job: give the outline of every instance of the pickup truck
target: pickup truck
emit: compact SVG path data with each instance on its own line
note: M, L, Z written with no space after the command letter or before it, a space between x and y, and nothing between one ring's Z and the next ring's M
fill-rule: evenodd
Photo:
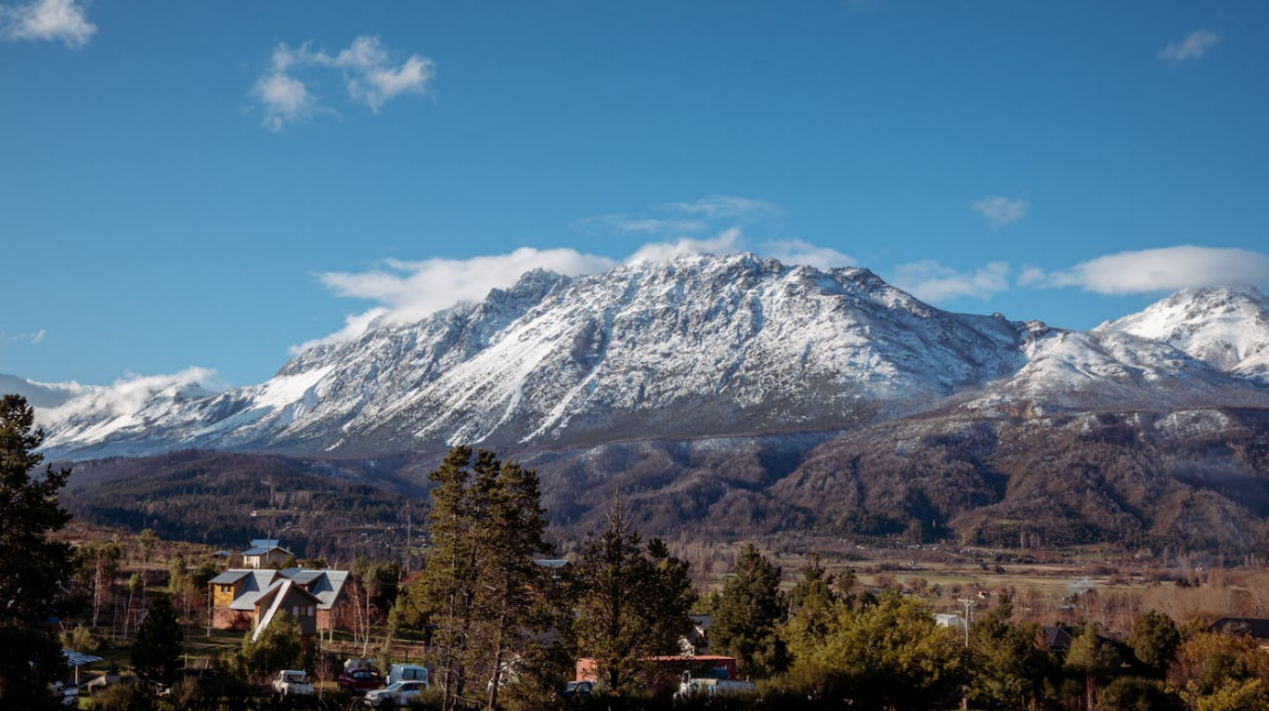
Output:
M314 694L314 688L308 679L306 672L297 670L281 670L272 684L273 691L282 695L310 695Z

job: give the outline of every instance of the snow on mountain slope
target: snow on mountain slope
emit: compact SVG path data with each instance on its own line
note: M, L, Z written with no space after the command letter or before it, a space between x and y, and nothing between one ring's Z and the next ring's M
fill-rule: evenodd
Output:
M1184 289L1150 306L1141 312L1101 324L1095 332L1123 332L1167 343L1223 371L1269 384L1269 298L1252 287L1214 287L1195 289Z
M513 288L493 290L482 302L461 304L412 324L372 329L354 341L317 346L296 356L265 383L210 395L185 387L155 387L144 398L91 396L40 414L51 435L45 445L51 455L76 458L146 454L188 448L372 455L442 448L456 442L543 448L649 438L676 438L841 429L939 407L951 397L981 414L1017 403L1040 408L1197 408L1228 405L1268 407L1267 390L1197 359L1230 350L1233 374L1253 374L1265 340L1254 328L1263 328L1263 296L1251 291L1184 292L1138 315L1086 332L1070 332L988 316L954 314L929 306L860 268L820 270L739 254L626 264L607 273L571 278L541 271L527 272Z
M201 368L191 368L176 374L122 379L109 386L94 386L75 383L39 383L11 376L0 376L0 391L22 394L35 409L36 424L46 430L45 450L54 451L69 444L75 448L97 445L121 432L136 430L144 431L148 426L166 418L183 406L214 396L214 392L198 384L210 376L212 372Z
M1162 341L1153 340L1114 330L1083 332L1047 328L1040 324L1032 324L1032 335L1022 346L1028 362L1014 376L989 386L983 395L970 403L971 408L980 410L1020 401L1029 404L1032 415L1054 408L1073 410L1160 410L1213 406L1238 406L1269 407L1269 392L1239 378L1234 378Z
M913 411L1016 370L1024 362L1018 347L1021 327L1002 318L951 314L924 304L860 268L821 271L743 254L724 257L690 256L666 263L633 263L604 274L574 278L532 271L510 290L494 290L484 302L456 306L412 325L372 330L355 341L317 347L294 357L270 382L147 411L132 421L114 421L108 434L80 429L55 431L47 446L59 455L76 457L193 447L308 452L383 452L435 447L458 441L491 443L562 443L658 436L685 436L840 427Z

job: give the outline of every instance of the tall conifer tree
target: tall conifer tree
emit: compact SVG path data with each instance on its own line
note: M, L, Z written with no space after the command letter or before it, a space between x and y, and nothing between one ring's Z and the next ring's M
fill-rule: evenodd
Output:
M602 532L589 534L576 569L578 599L575 631L577 646L582 654L595 660L600 678L610 693L621 695L628 692L644 669L646 656L676 653L679 638L690 630L692 624L686 615L697 598L691 587L687 564L671 556L663 543L656 538L645 547L639 534L632 529L621 501L617 499L608 513L607 526Z
M59 642L40 628L40 624L53 616L58 582L70 576L72 559L69 545L48 540L47 533L61 529L71 517L58 503L58 494L70 475L70 469L55 470L50 466L37 477L31 476L44 458L35 451L45 438L41 430L33 430L35 412L20 395L5 395L0 402L0 707L36 709L56 704L48 685L63 676L65 666Z

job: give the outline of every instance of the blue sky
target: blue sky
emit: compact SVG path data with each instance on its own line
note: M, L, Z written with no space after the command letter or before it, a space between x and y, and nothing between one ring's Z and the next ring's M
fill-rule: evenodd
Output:
M1262 2L1063 3L850 1L762 2L95 2L0 0L0 300L0 371L38 380L100 383L200 366L215 370L214 387L264 381L302 344L377 323L408 320L540 265L580 273L686 250L750 250L816 265L862 265L944 308L1085 328L1136 310L1180 286L1234 279L1269 286L1269 8Z

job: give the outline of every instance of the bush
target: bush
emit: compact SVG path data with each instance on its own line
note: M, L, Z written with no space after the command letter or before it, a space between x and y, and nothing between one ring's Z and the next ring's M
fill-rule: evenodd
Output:
M158 711L160 707L156 693L147 685L140 683L120 683L106 688L93 697L92 708L96 711Z

